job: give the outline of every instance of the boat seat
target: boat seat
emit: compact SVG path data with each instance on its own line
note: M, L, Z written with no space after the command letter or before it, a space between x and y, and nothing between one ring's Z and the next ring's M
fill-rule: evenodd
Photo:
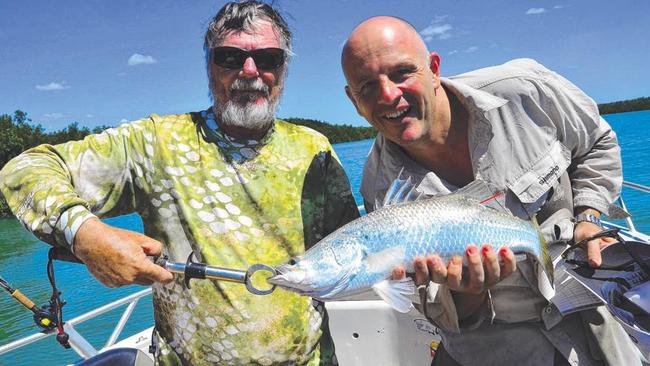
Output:
M135 348L115 348L100 353L90 358L75 364L75 366L150 366L154 365L153 360L140 350Z

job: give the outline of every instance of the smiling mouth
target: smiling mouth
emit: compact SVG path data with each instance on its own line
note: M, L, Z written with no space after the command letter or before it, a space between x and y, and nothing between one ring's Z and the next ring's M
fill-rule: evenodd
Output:
M408 108L397 111L393 113L386 114L385 117L386 118L390 120L394 120L399 118L411 111L411 107L408 107Z

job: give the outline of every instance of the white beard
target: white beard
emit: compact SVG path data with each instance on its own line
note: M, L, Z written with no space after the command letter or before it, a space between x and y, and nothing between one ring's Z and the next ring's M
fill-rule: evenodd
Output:
M225 127L236 127L259 131L266 131L271 127L275 119L275 115L276 109L279 103L279 96L272 100L269 97L269 91L267 86L262 83L260 79L248 79L250 80L237 79L231 87L231 90L255 90L265 94L264 102L252 104L260 95L253 93L249 98L244 94L235 100L232 99L222 103L217 100L214 110L217 121Z

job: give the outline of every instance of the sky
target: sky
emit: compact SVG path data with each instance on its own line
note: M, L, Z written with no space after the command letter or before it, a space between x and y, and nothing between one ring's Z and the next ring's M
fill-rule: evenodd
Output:
M276 0L274 4L287 20L294 33L294 51L278 116L310 118L337 124L368 125L356 112L344 93L345 80L340 67L340 52L349 32L361 21L373 15L394 15L409 21L419 31L430 50L441 54L441 75L449 76L523 57L533 58L572 81L599 103L650 96L650 41L650 2L642 0L601 1L597 0L490 0L478 1L456 0L322 0ZM35 124L40 124L48 131L60 129L75 121L83 126L116 125L155 113L160 115L201 110L210 105L202 44L207 23L225 2L194 0L118 0L22 1L0 0L0 114L11 114L18 109L25 111Z

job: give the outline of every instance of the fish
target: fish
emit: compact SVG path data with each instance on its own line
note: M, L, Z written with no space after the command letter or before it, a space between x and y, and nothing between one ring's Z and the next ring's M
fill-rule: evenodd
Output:
M324 238L305 252L276 267L276 274L266 280L271 284L290 291L322 301L332 301L372 290L396 310L405 313L413 307L411 297L417 288L410 276L400 280L391 280L392 270L399 265L405 266L408 272L412 272L414 257L436 253L446 262L456 255L462 255L469 243L479 244L490 243L496 250L507 246L516 254L524 254L533 259L539 269L538 278L545 277L549 281L542 291L549 300L552 296L552 265L543 239L535 222L527 221L514 216L499 204L487 205L476 196L477 192L485 193L486 183L477 180L462 189L448 195L425 197L416 193L415 186L408 180L397 179L392 184L380 208L346 224Z

